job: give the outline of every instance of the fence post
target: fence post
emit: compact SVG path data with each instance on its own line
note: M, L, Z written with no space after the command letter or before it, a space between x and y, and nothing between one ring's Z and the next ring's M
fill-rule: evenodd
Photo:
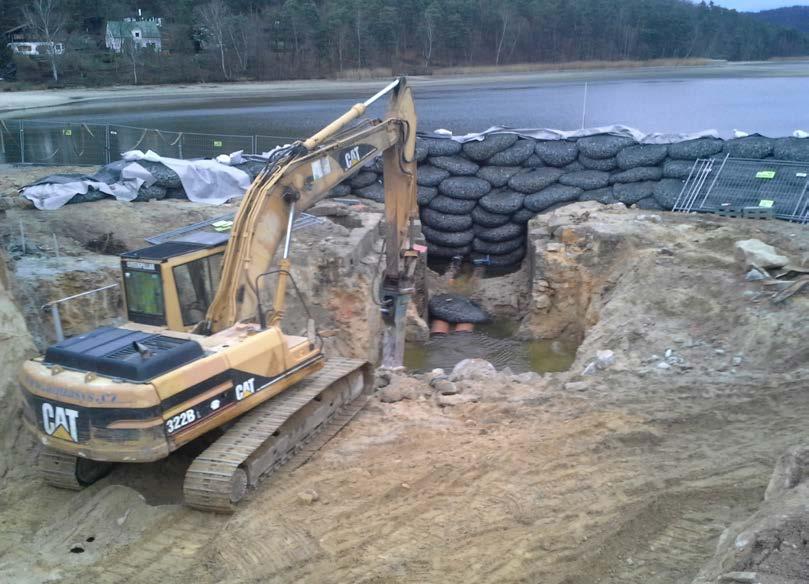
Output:
M183 159L183 141L185 134L186 133L181 133L179 137L178 138L178 155L179 159Z
M108 165L111 161L110 144L110 127L107 123L105 126L105 152L106 162Z
M256 155L260 153L257 152L257 136L253 134L252 139L252 154Z
M25 152L24 131L23 122L21 119L19 122L20 145L21 153L21 163L25 164Z

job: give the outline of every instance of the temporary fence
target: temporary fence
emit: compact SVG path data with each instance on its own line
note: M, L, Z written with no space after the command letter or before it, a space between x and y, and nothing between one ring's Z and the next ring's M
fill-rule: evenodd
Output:
M790 221L805 223L809 222L809 163L776 160L736 159L727 157L723 159L700 159L695 162L675 204L673 210L687 212L709 212L727 216L757 218L773 217Z
M107 164L120 158L121 153L131 150L153 151L162 156L187 159L198 158L211 158L241 150L247 153L260 154L280 145L288 144L297 138L287 136L214 134L170 131L123 125L33 120L0 120L0 163L12 163L54 165L86 165Z

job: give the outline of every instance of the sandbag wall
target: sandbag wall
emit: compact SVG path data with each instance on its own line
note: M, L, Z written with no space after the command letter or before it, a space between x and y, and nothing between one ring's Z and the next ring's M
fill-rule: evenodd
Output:
M449 258L458 255L474 259L487 257L492 265L506 266L518 263L525 255L526 224L535 215L573 201L596 201L606 204L618 202L652 210L671 210L696 159L715 157L749 158L809 161L809 139L787 138L771 139L756 135L732 140L705 138L667 144L639 144L630 138L610 135L598 135L569 140L541 141L505 133L488 135L484 140L462 143L440 138L419 138L416 151L418 163L418 199L423 232L427 240L431 257ZM344 196L350 193L382 202L381 164L374 164L363 170L334 194Z

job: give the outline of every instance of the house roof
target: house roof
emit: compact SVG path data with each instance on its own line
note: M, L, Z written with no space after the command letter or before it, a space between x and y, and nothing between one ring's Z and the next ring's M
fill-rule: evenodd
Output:
M155 21L107 21L107 33L116 38L132 37L132 31L137 29L141 31L141 37L145 39L153 38L154 39L161 39L160 30Z

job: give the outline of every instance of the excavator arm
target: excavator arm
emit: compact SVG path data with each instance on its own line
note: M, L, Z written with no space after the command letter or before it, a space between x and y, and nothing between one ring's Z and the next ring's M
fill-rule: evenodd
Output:
M410 290L406 280L415 255L411 248L410 226L417 213L415 148L416 118L412 92L402 77L364 103L358 103L345 114L305 141L294 144L268 165L247 191L234 221L231 237L225 253L221 279L216 295L208 310L205 323L211 334L228 328L239 322L253 319L263 323L264 315L259 315L260 297L260 278L273 268L273 260L281 242L285 242L278 265L278 282L275 294L271 325L282 317L286 282L289 269L289 236L295 213L306 209L323 199L333 187L354 175L371 160L382 154L385 196L386 234L386 261L383 287L389 324L383 360L391 364L402 364L404 311ZM364 114L368 106L387 93L391 93L390 105L385 119L368 121L347 129L348 125Z

